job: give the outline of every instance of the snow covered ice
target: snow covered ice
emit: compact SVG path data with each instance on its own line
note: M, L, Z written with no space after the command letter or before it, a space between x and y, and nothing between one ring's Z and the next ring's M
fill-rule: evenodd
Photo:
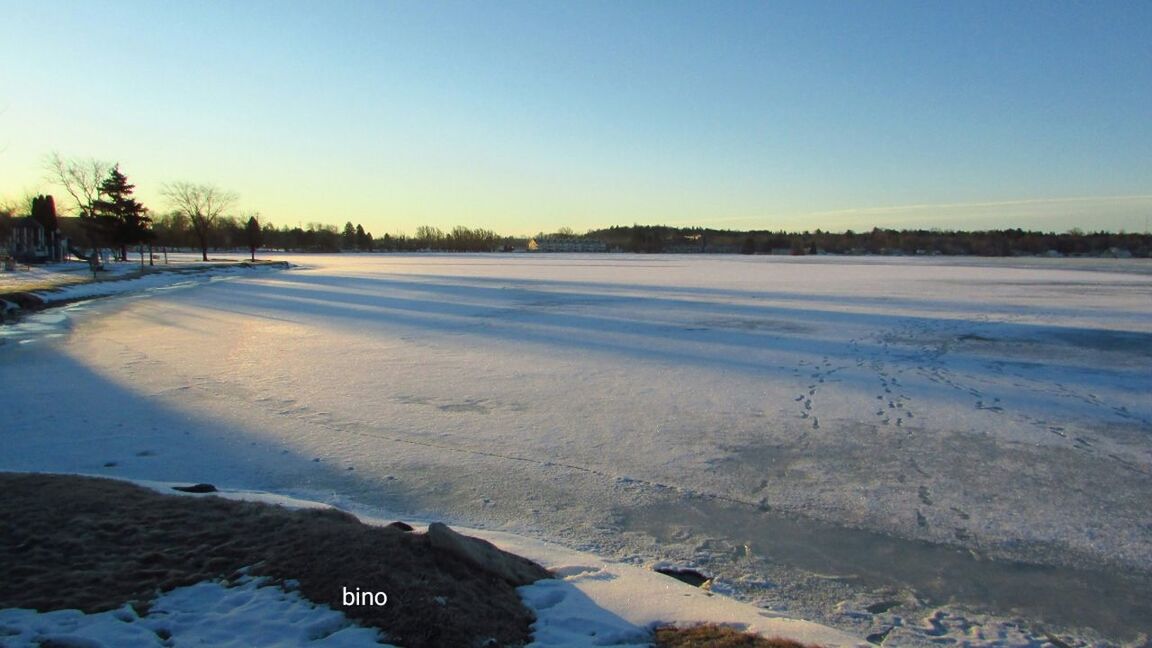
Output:
M1047 628L1093 628L1109 638L1132 640L1152 627L1152 517L1152 296L1152 264L1130 260L803 258L605 255L349 255L293 257L294 270L235 274L74 305L4 328L0 370L7 421L0 432L0 469L68 471L167 481L200 481L307 497L362 511L385 510L526 535L638 564L669 560L715 576L714 586L766 607L912 646L945 637L982 643L1027 643Z

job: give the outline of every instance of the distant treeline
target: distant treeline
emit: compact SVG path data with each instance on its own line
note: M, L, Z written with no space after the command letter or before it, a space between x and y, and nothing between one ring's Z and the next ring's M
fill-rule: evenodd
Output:
M260 248L274 250L327 253L350 251L376 252L433 250L440 251L485 252L511 250L524 247L526 240L499 236L489 230L457 227L448 232L429 226L418 227L415 236L386 234L377 239L361 225L347 222L342 229L332 224L312 223L302 226L277 226L271 223L261 224ZM158 247L195 249L199 246L199 240L190 220L178 212L153 217L151 224L152 245ZM213 222L208 233L209 247L213 249L246 249L249 240L244 219L223 215ZM80 240L84 233L79 218L60 218L60 225L65 234Z
M865 232L826 232L821 230L796 232L762 230L746 231L635 225L595 230L579 236L567 228L552 234L541 233L534 238L581 238L602 241L610 251L641 253L705 253L802 255L823 254L1016 256L1032 255L1152 257L1152 235L1145 233L1084 232L1077 230L1057 234L1017 229L978 231L904 230L876 228ZM261 224L261 244L262 248L298 252L371 252L420 251L493 252L526 249L528 238L502 236L483 228L456 227L447 232L432 226L420 226L413 235L384 235L378 239L360 225L349 222L342 227L319 223L290 227ZM182 248L197 248L197 236L187 218L176 212L152 218L153 245ZM243 218L221 217L213 225L209 238L211 247L218 249L244 249L248 242ZM59 218L63 232L79 241L82 232L77 218Z
M1082 232L1077 230L1057 234L1013 229L978 231L902 230L876 228L866 232L833 232L745 231L634 225L613 227L578 235L567 229L551 234L540 233L536 238L587 238L604 242L609 250L638 253L710 253L807 255L811 254L932 255L1010 256L1018 255L1115 256L1152 257L1152 235L1139 233ZM456 227L447 232L432 226L419 226L413 235L384 235L379 238L350 222L341 227L318 223L292 227L263 224L262 239L263 248L299 252L373 251L378 252L412 251L483 252L524 250L529 239L501 236L488 229ZM157 217L153 225L157 244L178 247L195 247L195 237L189 225L176 214ZM244 223L232 218L221 218L212 236L213 246L228 249L245 246Z
M865 232L830 232L742 231L633 225L588 232L585 236L605 242L610 249L641 253L720 253L804 255L808 254L943 255L1008 256L1018 255L1119 256L1152 257L1152 235L1137 233L1086 233L1076 230L1060 234L1012 229L980 231L900 230L876 228Z

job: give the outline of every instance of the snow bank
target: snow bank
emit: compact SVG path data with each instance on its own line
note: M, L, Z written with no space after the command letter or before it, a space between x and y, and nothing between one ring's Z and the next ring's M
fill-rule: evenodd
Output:
M230 586L215 582L204 582L166 592L158 597L146 615L142 616L130 605L108 612L88 614L75 610L61 610L44 613L23 609L0 609L0 644L8 648L38 648L43 645L64 646L71 648L101 648L202 645L218 648L249 648L253 646L298 646L333 648L379 648L380 633L374 629L358 627L337 610L302 599L296 592L266 584L260 578L248 578Z
M461 533L487 540L503 550L532 560L554 572L558 579L544 580L518 589L525 604L537 614L533 644L535 648L597 646L648 646L651 628L666 624L686 625L707 622L732 625L769 637L778 636L829 647L869 645L861 639L822 625L786 617L687 584L639 566L607 561L594 555L515 534L454 526ZM214 496L294 507L325 507L324 503L272 493L224 488ZM398 516L383 511L360 511L352 513L367 524L388 524ZM163 493L172 493L172 483L132 480ZM405 520L418 531L426 531L429 521Z

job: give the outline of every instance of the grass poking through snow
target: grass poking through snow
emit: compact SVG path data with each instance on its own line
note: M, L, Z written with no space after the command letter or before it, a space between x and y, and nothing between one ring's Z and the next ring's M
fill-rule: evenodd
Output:
M778 638L764 638L754 634L743 632L727 626L712 624L703 624L687 627L664 626L656 629L654 635L654 648L816 648L790 640Z

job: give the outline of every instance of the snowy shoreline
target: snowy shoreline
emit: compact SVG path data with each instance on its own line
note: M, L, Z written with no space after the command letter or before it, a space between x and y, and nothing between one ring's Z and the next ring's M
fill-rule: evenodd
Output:
M285 261L230 261L180 262L172 265L144 266L129 262L117 263L102 271L96 279L91 278L86 265L58 264L37 268L35 273L30 268L23 276L16 270L0 276L0 323L46 308L59 307L78 301L178 285L193 275L225 276L239 269L288 269L289 263Z
M344 618L340 608L356 610L360 605L303 598L300 582L291 578L268 582L267 566L250 566L256 576L220 577L157 592L154 600L89 602L106 611L0 609L0 633L7 646L34 646L44 642L85 646L166 645L200 641L221 646L242 646L286 642L291 645L358 646L377 645L377 631ZM638 567L605 562L594 556L509 534L458 529L549 568L555 576L516 588L521 603L535 614L530 645L536 648L603 645L648 646L653 628L670 624L719 623L759 634L828 646L866 646L867 642L826 627L765 612ZM304 511L333 511L328 505L269 493L201 488L194 495L183 484L133 480L102 482L89 477L70 475L0 473L0 478L23 505L9 516L9 522L33 526L25 545L69 547L69 543L99 541L90 535L71 537L72 524L45 529L42 518L52 518L60 496L93 497L90 490L100 488L100 502L88 504L103 512L99 520L76 524L87 531L106 529L138 538L128 553L140 555L141 564L157 565L157 549L150 536L137 536L132 530L140 516L150 521L148 528L162 523L168 544L179 545L178 536L196 537L197 553L224 550L206 543L205 531L228 535L228 530L204 528L220 518L189 512L200 524L179 526L183 532L172 535L171 508L183 496L187 505L204 496ZM390 586L360 575L359 585L388 588L378 614L388 640L388 598L394 606L429 605L400 585L429 579L428 566L414 569L390 551L381 551L379 568L389 575ZM378 511L373 516L357 515L360 522L393 532L378 538L413 539L430 530L428 522L418 522L398 532L388 514ZM10 566L35 573L43 595L77 580L69 574L44 572L43 564ZM120 557L110 573L120 591L132 591L130 564ZM329 555L314 558L309 568L326 572L348 557ZM320 527L348 523L334 516L293 518ZM166 515L156 508L162 499L118 487L117 483L140 486L164 496ZM474 587L487 579L474 569L468 576L454 576L456 585ZM234 526L238 515L259 516L259 508L232 509L227 518ZM457 595L448 582L440 584L442 606ZM472 637L484 637L484 630L466 625ZM303 572L289 568L289 575L303 580ZM36 512L28 507L30 496L38 503ZM275 526L286 531L291 527L280 521ZM139 572L153 575L164 569Z

